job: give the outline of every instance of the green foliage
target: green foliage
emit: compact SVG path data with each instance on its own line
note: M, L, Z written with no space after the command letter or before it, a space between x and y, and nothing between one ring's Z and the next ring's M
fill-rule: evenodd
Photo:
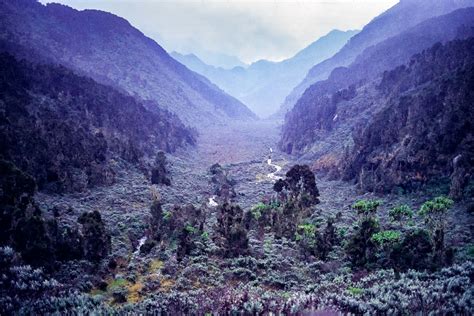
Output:
M263 215L265 213L269 211L277 210L280 206L280 202L274 201L269 204L264 204L266 203L261 202L252 207L251 212L252 217L256 220L259 220Z
M189 224L188 223L185 227L185 230L189 233L193 234L197 232L199 230L193 226Z
M447 212L447 210L451 208L454 203L454 201L444 196L439 196L434 199L429 201L426 201L421 207L419 213L421 216L428 217L432 215L443 214Z
M316 235L316 227L314 224L310 224L308 223L306 224L298 225L298 227L297 231L295 235L295 239L298 241L303 239L304 238L314 238Z
M173 214L169 211L163 211L162 215L163 219L164 220L166 221L170 219L172 215Z
M365 291L361 288L355 287L350 287L346 290L352 295L355 296L359 296L363 294L364 292Z
M431 267L432 263L433 244L429 233L423 229L417 229L413 230L410 230L405 233L398 249L393 259L401 270L406 270L411 269L422 270Z
M395 222L402 222L402 221L411 219L413 216L413 212L409 205L403 204L404 205L399 205L393 208L389 211L389 216L391 220L391 221Z
M339 227L337 230L338 237L342 239L343 239L347 236L348 230L348 228L346 227Z
M117 279L112 280L108 286L107 285L107 290L110 292L112 292L116 290L124 288L129 285L129 282L125 279L121 278L117 278Z
M389 230L385 230L387 231L383 231L376 233L371 237L373 241L382 246L386 245L387 244L392 244L399 241L401 237L401 233L399 231Z
M377 200L360 200L355 203L352 207L357 211L358 215L362 215L366 217L373 215L376 213L377 209L382 203L381 201Z
M351 237L346 245L346 251L348 255L353 266L360 267L366 267L370 265L375 262L376 252L377 247L375 243L372 239L372 236L380 231L379 225L378 221L373 218L366 218L359 223Z
M269 206L261 202L251 208L251 213L254 219L255 218L257 220L261 218L262 214L263 213L270 208Z
M445 232L446 218L447 211L451 208L454 203L454 201L444 196L439 196L434 199L426 202L421 206L419 213L424 219L431 231L431 236L433 240L434 254L434 261L438 267L439 267L451 260L452 254L447 253L445 247Z

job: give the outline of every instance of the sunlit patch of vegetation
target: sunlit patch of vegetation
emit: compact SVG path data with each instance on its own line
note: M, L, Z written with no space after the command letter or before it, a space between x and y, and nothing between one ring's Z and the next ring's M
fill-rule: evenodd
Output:
M355 296L361 296L364 292L365 291L361 288L355 287L350 287L346 290L352 295Z
M399 241L401 237L401 233L399 231L389 230L385 230L387 231L383 231L376 233L371 237L373 241L382 246Z
M155 273L163 268L164 263L162 260L152 259L149 264L149 269L147 270L151 273Z

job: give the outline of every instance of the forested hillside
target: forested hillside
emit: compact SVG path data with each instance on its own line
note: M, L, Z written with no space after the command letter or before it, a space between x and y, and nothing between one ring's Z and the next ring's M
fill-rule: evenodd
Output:
M273 63L263 59L245 68L215 69L247 77L246 97L269 101L267 111L292 85L318 58L329 58L315 66L295 92L304 92L288 113L282 126L280 113L260 120L244 105L169 56L162 47L121 18L104 11L75 9L45 0L0 0L0 315L474 315L474 0L402 0L370 22L370 18L393 2L321 1L257 2L227 1L205 5L188 1L84 1L54 0L81 8L88 6L122 14L171 50L192 48L223 65L240 63L237 58L283 56L293 41L301 43L316 28L356 27L368 23L360 33L333 31L288 60ZM242 83L231 78L226 83L237 91ZM208 67L191 54L195 67Z
M402 0L391 8L375 18L369 23L342 48L339 52L329 59L325 60L311 68L303 81L297 86L293 90L286 98L280 110L283 114L292 109L308 87L317 82L328 78L334 69L341 67L346 67L353 63L359 55L369 48L391 37L399 34L430 18L446 14L460 8L469 7L474 5L474 1L470 0L446 0L440 1L418 0ZM403 49L409 48L409 45L403 45Z
M474 111L474 37L464 41L454 41L444 45L438 44L420 54L415 55L406 66L401 66L385 73L377 89L388 99L382 109L368 122L367 126L360 126L354 135L354 146L348 156L343 160L345 165L344 176L348 179L355 178L363 190L374 190L382 192L398 187L402 190L414 190L428 181L442 181L450 178L451 196L462 197L465 189L472 177L474 162L474 137L473 133Z
M251 120L256 117L247 107L234 98L226 94L205 78L189 70L169 56L163 48L135 28L126 20L109 13L95 10L78 11L66 6L58 4L43 5L34 0L19 0L11 1L1 0L0 5L1 17L0 21L2 45L2 49L16 56L34 61L42 60L51 63L59 63L105 84L114 86L140 98L153 101L160 107L175 113L188 124L202 127L229 120Z
M357 58L355 62L346 68L337 68L331 75L329 79L315 84L308 89L298 102L294 109L287 114L280 144L281 148L289 153L303 154L314 159L316 168L330 173L336 177L340 177L339 161L343 161L344 152L351 149L353 145L352 139L355 131L369 123L374 115L383 109L388 101L388 96L378 89L384 71L406 62L410 63L409 56L431 46L437 41L444 42L456 37L463 38L472 36L472 26L474 22L473 8L465 8L440 17L430 19L399 35L391 38L367 50ZM431 120L433 125L438 118L428 116L424 120ZM456 60L447 59L446 63L454 63ZM390 190L394 187L393 183L384 190ZM420 77L424 78L425 74L419 73ZM430 67L439 67L435 63ZM371 186L365 185L366 190ZM435 168L434 172L441 172Z
M1 146L0 155L34 178L39 188L57 192L80 190L97 185L110 184L114 182L114 160L121 159L133 164L139 164L145 156L154 157L159 150L173 152L178 148L195 144L195 132L185 127L176 116L149 103L145 104L106 86L97 83L91 79L79 76L64 67L32 64L26 61L18 61L10 55L2 54L0 58L0 87L3 95L0 101L1 117L0 124ZM146 107L153 107L154 111L149 111Z

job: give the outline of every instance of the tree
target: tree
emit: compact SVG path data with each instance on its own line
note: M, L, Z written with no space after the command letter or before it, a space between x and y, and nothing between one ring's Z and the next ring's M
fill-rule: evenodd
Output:
M377 208L381 205L381 201L377 200L359 200L352 206L357 212L358 215L361 216L366 219L372 217L376 214Z
M107 256L111 249L111 238L106 230L104 222L103 222L100 214L97 210L92 212L86 212L81 215L78 220L79 223L82 224L82 234L84 238L83 244L84 254L87 259L93 261L99 261Z
M287 172L284 180L280 179L274 185L274 191L280 193L286 189L289 200L294 201L301 207L308 207L319 203L319 191L317 187L314 173L310 169L308 165L295 165Z
M154 166L151 171L151 183L154 184L163 184L169 186L171 185L171 182L168 176L168 172L166 168L167 162L165 153L163 151L159 151L156 157Z
M379 262L384 268L389 267L393 267L398 275L399 270L396 264L396 255L399 244L401 239L401 235L400 231L392 230L385 230L377 233L373 234L371 238L379 248L380 250L378 257Z
M217 220L218 221L217 230L220 236L221 246L223 248L225 257L237 257L248 253L248 240L247 231L244 226L243 210L237 205L232 205L229 203L224 203L219 209Z
M394 264L396 269L406 270L411 269L421 270L426 269L432 266L432 250L433 252L432 242L428 232L423 229L412 229L405 233L398 247L396 247L392 252L392 261Z
M176 205L170 211L164 210L161 203L156 199L151 206L151 213L152 217L150 225L151 239L143 250L145 252L150 251L153 246L158 242L165 247L172 247L173 243L177 245L176 252L178 261L183 260L185 256L190 255L199 249L198 244L202 239L201 237L204 231L205 215L200 208L196 208L191 204L180 206Z
M438 265L442 265L445 261L446 257L444 237L445 236L446 220L446 216L448 211L454 203L454 201L446 197L442 196L439 196L434 199L427 201L422 205L419 211L419 215L425 218L425 221L429 228L433 239L435 261Z
M351 261L354 266L363 267L375 262L376 258L375 256L377 247L377 245L372 238L372 236L380 231L379 224L375 216L378 207L381 203L381 201L375 200L359 200L352 206L357 212L360 217L359 222L355 229L355 231L348 243L346 249Z
M374 218L371 217L362 219L356 227L354 233L346 246L346 250L349 256L351 262L353 266L360 267L366 267L370 264L376 262L376 252L377 246L372 237L372 236L380 231L378 221Z
M413 216L413 212L409 205L403 204L404 205L399 205L393 208L389 211L389 216L391 221L393 222L397 222L400 227L402 223L406 223L409 220L411 220Z

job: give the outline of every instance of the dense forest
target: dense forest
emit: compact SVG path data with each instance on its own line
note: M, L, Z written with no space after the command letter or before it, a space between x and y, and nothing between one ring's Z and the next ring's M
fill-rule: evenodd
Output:
M146 157L154 157L158 151L174 152L179 147L193 145L195 141L195 132L185 127L176 116L164 110L155 109L149 112L150 102L140 102L109 87L99 84L88 78L78 76L63 67L44 65L35 65L25 61L18 61L10 55L2 54L0 58L0 85L2 92L1 108L2 112L0 131L2 144L0 153L4 159L11 161L21 169L34 177L40 190L44 189L55 192L75 191L99 184L111 184L114 180L113 160L118 158L130 163L139 164Z

